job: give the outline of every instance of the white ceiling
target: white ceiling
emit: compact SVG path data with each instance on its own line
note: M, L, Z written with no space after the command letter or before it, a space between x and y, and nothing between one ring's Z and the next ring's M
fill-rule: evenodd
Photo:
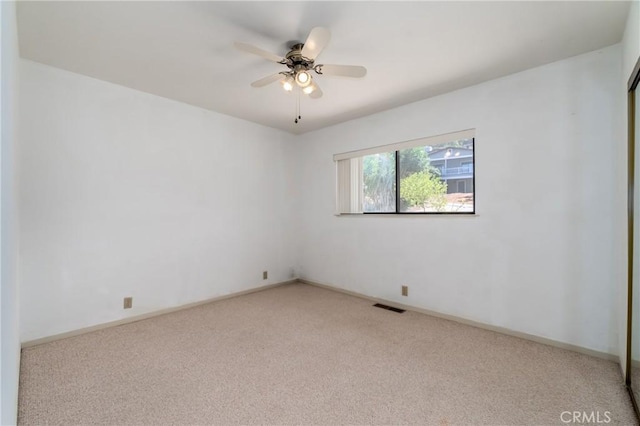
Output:
M124 2L93 2L21 1L18 5L18 26L21 57L298 134L380 111L614 44L621 40L630 3L613 1L567 2L208 2ZM284 91L278 83L262 88L251 88L249 83L287 67L234 49L233 41L243 41L284 56L293 41L303 41L314 26L324 26L331 30L332 40L315 63L364 65L369 71L362 80L319 75L316 79L325 94L321 99L301 98L302 120L294 124L295 95Z

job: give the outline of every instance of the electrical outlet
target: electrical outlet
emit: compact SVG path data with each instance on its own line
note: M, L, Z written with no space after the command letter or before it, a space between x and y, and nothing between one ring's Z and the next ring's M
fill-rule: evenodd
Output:
M264 280L268 279L268 271L263 271L263 280Z
M123 305L124 309L128 309L132 308L132 297L126 297L125 296Z
M402 296L408 296L408 286L404 286L403 284L402 289Z

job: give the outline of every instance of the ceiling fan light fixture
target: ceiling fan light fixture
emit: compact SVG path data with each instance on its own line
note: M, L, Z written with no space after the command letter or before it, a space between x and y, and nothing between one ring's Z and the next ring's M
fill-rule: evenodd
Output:
M293 78L290 76L288 76L282 80L282 85L285 91L289 92L293 90Z
M274 54L247 43L237 42L233 45L238 49L259 56L285 66L288 70L273 74L251 83L252 87L263 87L274 82L279 81L285 91L290 92L294 91L296 86L311 99L320 99L323 95L323 91L312 76L312 70L318 75L328 75L358 78L364 77L367 71L365 67L350 65L333 65L315 64L319 54L323 51L330 39L330 33L328 29L321 27L316 27L311 30L305 42L295 42L290 47L290 51L283 57ZM294 122L298 123L301 118L300 111L300 97L296 96L296 103L297 107Z
M311 82L312 83L308 85L302 89L303 93L307 94L305 95L310 95L311 93L315 91L316 87L315 83Z
M296 73L296 75L295 79L297 84L301 87L307 87L311 82L311 78L310 74L306 71L300 71Z

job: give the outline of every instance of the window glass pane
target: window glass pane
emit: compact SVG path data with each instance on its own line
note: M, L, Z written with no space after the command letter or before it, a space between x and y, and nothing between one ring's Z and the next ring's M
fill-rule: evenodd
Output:
M395 152L389 152L363 156L363 212L395 212L396 195L395 172Z
M466 213L474 211L474 152L473 139L464 139L439 144L400 150L399 157L400 211L413 213L430 212Z

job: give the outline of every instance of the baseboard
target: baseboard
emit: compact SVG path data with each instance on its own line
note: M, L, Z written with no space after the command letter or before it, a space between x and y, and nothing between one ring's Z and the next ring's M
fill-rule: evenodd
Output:
M394 301L390 301L373 297L334 286L305 279L298 279L298 282L331 290L380 303L444 319L463 324L511 336L520 338L555 347L580 353L615 362L620 364L620 359L618 355L598 351L538 336L487 324L451 315L399 303Z
M20 343L22 348L27 348L111 327L127 324L162 315L234 297L262 291L281 286L298 282L342 293L356 297L398 307L407 310L416 312L499 333L532 341L543 344L584 354L619 363L621 359L616 355L566 343L497 326L490 325L472 320L400 303L374 297L333 286L329 284L321 283L305 279L293 279L286 281L267 285L230 294L174 307L159 310L135 316L79 329Z
M22 349L55 341L88 333L95 331L139 321L154 317L171 313L230 298L266 290L288 284L296 283L298 279L291 280L267 285L259 287L212 298L200 301L163 309L122 319L83 328L45 337L23 342L21 344Z

